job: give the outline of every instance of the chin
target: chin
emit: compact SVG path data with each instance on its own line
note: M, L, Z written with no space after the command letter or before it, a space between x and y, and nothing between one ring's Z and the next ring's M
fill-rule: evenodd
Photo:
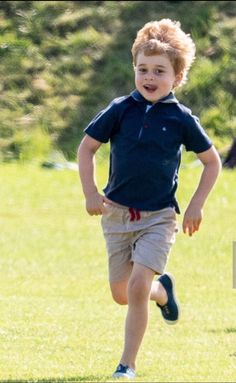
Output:
M154 103L158 101L158 99L157 98L145 97L147 101Z

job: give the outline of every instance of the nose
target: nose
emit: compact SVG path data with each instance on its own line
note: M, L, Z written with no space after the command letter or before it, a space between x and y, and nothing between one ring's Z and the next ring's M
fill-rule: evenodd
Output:
M154 77L152 73L146 73L145 80L153 81L154 79Z

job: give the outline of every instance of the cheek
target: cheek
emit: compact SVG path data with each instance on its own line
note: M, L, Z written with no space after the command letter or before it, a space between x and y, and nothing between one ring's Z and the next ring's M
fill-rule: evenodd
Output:
M173 82L169 79L167 78L163 79L162 78L161 84L166 87L172 87Z
M142 77L138 75L135 75L135 84L140 85L142 82Z

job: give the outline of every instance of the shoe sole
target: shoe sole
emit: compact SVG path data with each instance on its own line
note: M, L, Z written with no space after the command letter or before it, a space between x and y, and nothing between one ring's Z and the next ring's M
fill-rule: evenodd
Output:
M169 325L174 325L179 321L180 317L180 306L176 297L175 290L175 280L173 276L169 273L165 273L170 279L172 283L172 290L173 296L177 306L178 310L178 319L174 321L172 321L166 320L163 316L163 320Z

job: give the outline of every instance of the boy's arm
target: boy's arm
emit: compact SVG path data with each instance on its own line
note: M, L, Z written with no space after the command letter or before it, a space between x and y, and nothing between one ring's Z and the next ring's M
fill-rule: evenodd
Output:
M214 184L221 169L221 161L219 156L215 148L211 147L210 149L204 152L198 154L198 157L202 163L204 167L200 180L199 184L188 206L184 215L183 224L183 233L188 233L190 237L196 231L198 231L200 224L202 220L202 209L207 197L211 190Z
M95 154L97 150L98 150L102 143L98 141L87 135L83 139L78 149L78 157L79 173L82 186L86 201L86 208L87 212L91 215L99 215L105 213L104 202L109 202L105 197L98 193L96 182L95 171Z

